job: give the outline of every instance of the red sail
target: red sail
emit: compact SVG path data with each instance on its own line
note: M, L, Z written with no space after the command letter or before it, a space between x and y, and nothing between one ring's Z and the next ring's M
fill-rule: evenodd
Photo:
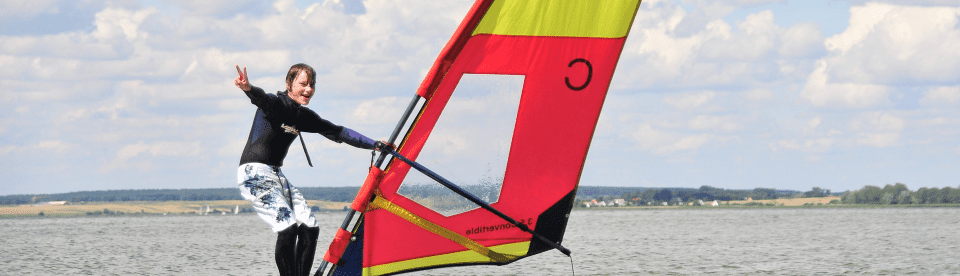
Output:
M553 1L479 0L446 47L418 91L426 100L403 140L399 152L410 159L450 170L441 173L462 185L477 184L492 190L486 198L490 205L556 243L561 243L584 162L607 91L639 1L585 0ZM480 264L504 264L551 249L526 233L485 210L457 205L456 199L417 192L429 188L406 163L395 161L386 166L374 196L353 233L358 240L349 245L340 264L333 271L333 275L355 275L357 267L365 275L383 275L446 266ZM511 89L493 88L479 92L469 90L474 83L467 79L497 82L502 78L515 84ZM482 170L464 169L456 164L487 168ZM458 179L460 172L469 177Z

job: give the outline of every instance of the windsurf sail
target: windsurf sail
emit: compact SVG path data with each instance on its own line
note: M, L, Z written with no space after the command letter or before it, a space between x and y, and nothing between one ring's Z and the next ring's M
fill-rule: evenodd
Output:
M437 183L436 178L393 158L381 169L384 156L373 167L351 207L351 211L324 257L324 262L317 274L338 275L386 275L440 267L487 264L502 265L555 248L562 241L584 162L608 87L634 17L640 4L640 0L565 0L559 1L477 0L426 76L390 139L392 143L406 126L405 135L399 144L398 154L428 166L464 189L456 194ZM518 223L514 224L465 198L464 192ZM413 111L417 111L414 122L406 123Z

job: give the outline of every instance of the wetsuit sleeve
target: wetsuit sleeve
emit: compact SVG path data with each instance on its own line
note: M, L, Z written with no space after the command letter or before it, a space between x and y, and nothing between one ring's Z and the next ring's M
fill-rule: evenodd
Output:
M273 111L278 103L277 102L278 99L275 97L271 97L261 88L255 86L251 86L251 91L243 91L248 97L251 101L251 103L263 109Z
M342 129L338 136L338 142L342 142L358 148L369 149L374 149L375 145L375 141L351 129L342 126Z
M338 143L344 143L358 148L369 149L373 149L375 145L375 141L351 129L334 124L320 117L314 112L306 108L302 108L300 117L301 121L298 125L300 125L300 130L307 132L318 133L329 139Z

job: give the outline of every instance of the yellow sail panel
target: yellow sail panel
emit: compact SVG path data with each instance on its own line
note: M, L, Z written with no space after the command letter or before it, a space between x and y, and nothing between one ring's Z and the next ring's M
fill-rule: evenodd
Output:
M491 259L476 252L471 250L466 250L458 252L409 260L380 265L364 268L364 275L380 275L432 266L440 266L449 264L472 263L485 263L492 262ZM521 256L527 254L530 242L520 242L490 247L490 249L501 253Z
M496 0L491 6L472 35L483 34L529 36L616 38L625 37L630 29L630 25L641 1L605 0L569 0L559 1L537 0Z

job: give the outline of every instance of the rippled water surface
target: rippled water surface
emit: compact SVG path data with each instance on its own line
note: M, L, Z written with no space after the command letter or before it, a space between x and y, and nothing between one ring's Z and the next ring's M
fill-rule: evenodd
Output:
M713 274L834 275L838 274L939 275L960 274L960 208L872 208L818 209L577 210L572 213L564 244L573 251L573 266L577 275L644 275L648 274L687 275ZM276 236L254 215L211 215L207 216L148 216L0 219L0 239L4 245L0 253L0 275L277 275L272 253ZM556 251L551 251L504 266L475 266L421 271L411 275L571 275L570 259ZM322 224L319 259L345 213L317 213Z

